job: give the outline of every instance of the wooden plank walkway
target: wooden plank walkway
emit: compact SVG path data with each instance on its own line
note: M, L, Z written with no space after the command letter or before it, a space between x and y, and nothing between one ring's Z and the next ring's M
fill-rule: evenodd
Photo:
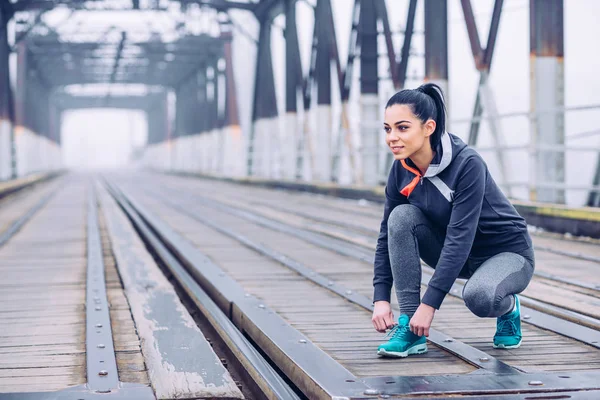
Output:
M87 265L86 249L87 179L69 178L60 181L40 184L30 192L19 194L19 202L9 202L0 209L0 217L7 224L23 215L45 195L60 186L59 190L41 210L14 236L0 250L0 274L3 278L0 284L0 393L55 391L86 383L85 316L85 296ZM149 384L139 340L115 265L106 232L102 231L107 288L119 376L122 382Z
M85 214L85 190L82 185L72 184L62 190L15 236L0 251L0 274L3 278L0 285L0 392L53 391L85 383L85 291L86 269Z

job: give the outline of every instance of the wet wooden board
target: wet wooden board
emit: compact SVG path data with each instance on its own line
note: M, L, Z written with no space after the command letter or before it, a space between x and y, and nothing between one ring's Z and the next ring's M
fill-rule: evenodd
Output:
M128 220L108 194L102 189L100 196L102 207L114 257L110 261L113 274L108 287L119 287L119 297L113 296L111 302L111 308L131 309L139 334L143 340L143 351L150 381L158 399L225 398L231 399L244 397L187 310L180 301L172 285L162 273L147 250ZM115 260L119 265L119 272L125 286L127 299L123 294L114 264ZM141 356L130 360L136 361L145 368L139 349L136 354ZM130 363L129 369L135 372L135 366Z
M79 183L73 182L64 188L0 250L0 274L3 278L0 287L0 392L51 391L85 383L85 272L86 268L85 247L85 187ZM18 217L17 212L24 212L40 199L35 196L25 198L19 206L5 210L7 215Z

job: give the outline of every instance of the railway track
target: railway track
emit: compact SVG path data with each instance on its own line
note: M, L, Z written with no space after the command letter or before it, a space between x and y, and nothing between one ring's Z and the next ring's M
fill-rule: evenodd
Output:
M523 296L525 346L518 350L504 351L491 348L492 323L467 314L460 298L461 283L457 283L437 318L429 339L431 351L424 355L401 360L379 359L374 350L383 337L370 327L372 249L368 245L371 233L345 225L336 215L354 205L349 202L331 203L320 197L307 201L315 211L313 216L306 205L293 213L272 203L284 195L306 204L305 197L271 191L267 200L251 191L235 198L235 188L208 191L204 181L189 185L189 180L142 176L107 178L90 185L72 201L85 206L85 265L86 293L85 328L76 322L85 339L76 355L82 374L64 390L3 393L3 365L0 361L0 399L57 399L104 398L159 399L174 398L168 387L179 379L173 370L184 371L189 384L195 376L203 382L177 398L355 399L380 398L577 399L600 397L600 354L596 313L573 310ZM0 245L0 261L17 255L10 249L42 223L67 196L58 189L45 199L22 209L30 216ZM593 298L596 289L536 275L561 291ZM378 219L367 202L355 218ZM8 289L0 283L0 319L5 312L3 300ZM181 315L185 323L174 323L170 315ZM4 336L0 331L0 355L5 351ZM215 381L215 370L228 379ZM22 319L32 314L24 313L13 316ZM422 282L425 286L430 275L427 271ZM316 218L317 209L328 215ZM74 217L74 227L82 224ZM189 349L182 351L184 341Z

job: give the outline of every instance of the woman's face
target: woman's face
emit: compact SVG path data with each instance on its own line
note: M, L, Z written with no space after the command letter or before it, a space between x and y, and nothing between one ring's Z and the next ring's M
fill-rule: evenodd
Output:
M429 138L435 130L435 121L430 119L424 123L413 114L409 106L401 104L396 104L386 108L384 118L384 130L386 133L386 143L391 150L396 160L403 160L417 154L425 148L429 148Z

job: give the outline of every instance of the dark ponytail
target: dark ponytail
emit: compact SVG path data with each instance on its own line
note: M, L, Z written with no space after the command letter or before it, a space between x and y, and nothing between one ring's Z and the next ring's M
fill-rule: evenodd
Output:
M436 122L436 128L434 132L430 137L430 142L433 149L438 145L445 130L446 114L443 92L439 86L433 83L426 83L415 89L405 89L398 92L391 97L386 106L386 109L396 104L401 104L409 106L414 115L423 122L431 119Z

